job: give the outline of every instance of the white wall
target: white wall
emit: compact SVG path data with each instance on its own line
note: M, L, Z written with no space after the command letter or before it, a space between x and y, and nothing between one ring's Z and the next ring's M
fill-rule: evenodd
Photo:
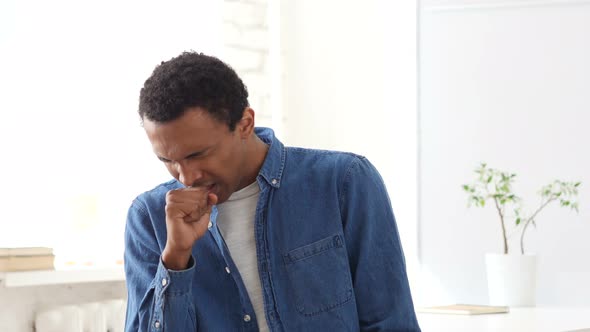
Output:
M493 2L485 6L426 7L421 14L420 86L421 166L420 249L424 275L421 298L425 302L487 302L484 253L501 251L500 226L492 207L484 209L467 208L466 197L459 186L473 179L473 169L481 162L518 173L516 189L526 200L530 209L539 203L535 193L541 185L555 178L582 181L579 215L552 205L537 218L538 227L528 234L527 249L539 255L538 305L590 305L590 156L587 145L590 140L590 42L590 1L534 2L530 1L497 6ZM512 247L517 250L516 241Z
M266 0L224 0L222 9L223 25L223 46L218 57L231 66L238 74L247 86L249 94L249 103L256 113L256 126L269 126L273 123L271 107L271 94L273 90L271 86L271 47L268 21L269 15L269 6Z
M281 31L283 83L284 141L290 145L349 151L367 156L380 171L388 187L410 270L415 266L416 242L416 126L416 4L415 0L395 1L329 1L299 0L281 2Z

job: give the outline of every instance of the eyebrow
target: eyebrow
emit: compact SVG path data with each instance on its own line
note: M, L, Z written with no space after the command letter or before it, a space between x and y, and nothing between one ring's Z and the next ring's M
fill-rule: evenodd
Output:
M209 150L211 148L206 148L206 149L199 151L197 151L185 156L186 157L182 158L183 160L188 159L193 157L197 157L203 154ZM160 156L158 156L158 159L164 162L169 162L172 161L168 159Z

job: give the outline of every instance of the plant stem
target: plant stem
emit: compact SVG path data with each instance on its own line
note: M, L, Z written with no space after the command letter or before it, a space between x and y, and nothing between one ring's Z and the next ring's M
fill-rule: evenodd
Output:
M549 199L545 202L541 204L537 210L525 221L522 232L521 233L520 240L520 244L521 254L524 254L524 237L526 230L531 222L532 222L538 213L552 201L556 199L557 198L553 198Z
M508 246L507 242L506 229L504 220L504 216L502 210L499 205L498 200L495 196L494 198L494 202L500 218L502 231L504 247L504 254L508 254Z

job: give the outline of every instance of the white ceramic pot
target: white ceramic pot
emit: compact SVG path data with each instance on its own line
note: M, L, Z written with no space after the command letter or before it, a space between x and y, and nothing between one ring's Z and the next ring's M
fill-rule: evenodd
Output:
M536 272L537 260L536 255L531 255L511 254L507 255L503 254L486 254L486 263L489 299L490 305L496 305L518 307L535 306L536 282Z

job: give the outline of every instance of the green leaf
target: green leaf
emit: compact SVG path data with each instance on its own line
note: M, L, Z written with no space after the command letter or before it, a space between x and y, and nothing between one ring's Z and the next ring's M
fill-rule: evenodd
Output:
M519 225L521 221L521 218L517 218L516 221L516 225Z

